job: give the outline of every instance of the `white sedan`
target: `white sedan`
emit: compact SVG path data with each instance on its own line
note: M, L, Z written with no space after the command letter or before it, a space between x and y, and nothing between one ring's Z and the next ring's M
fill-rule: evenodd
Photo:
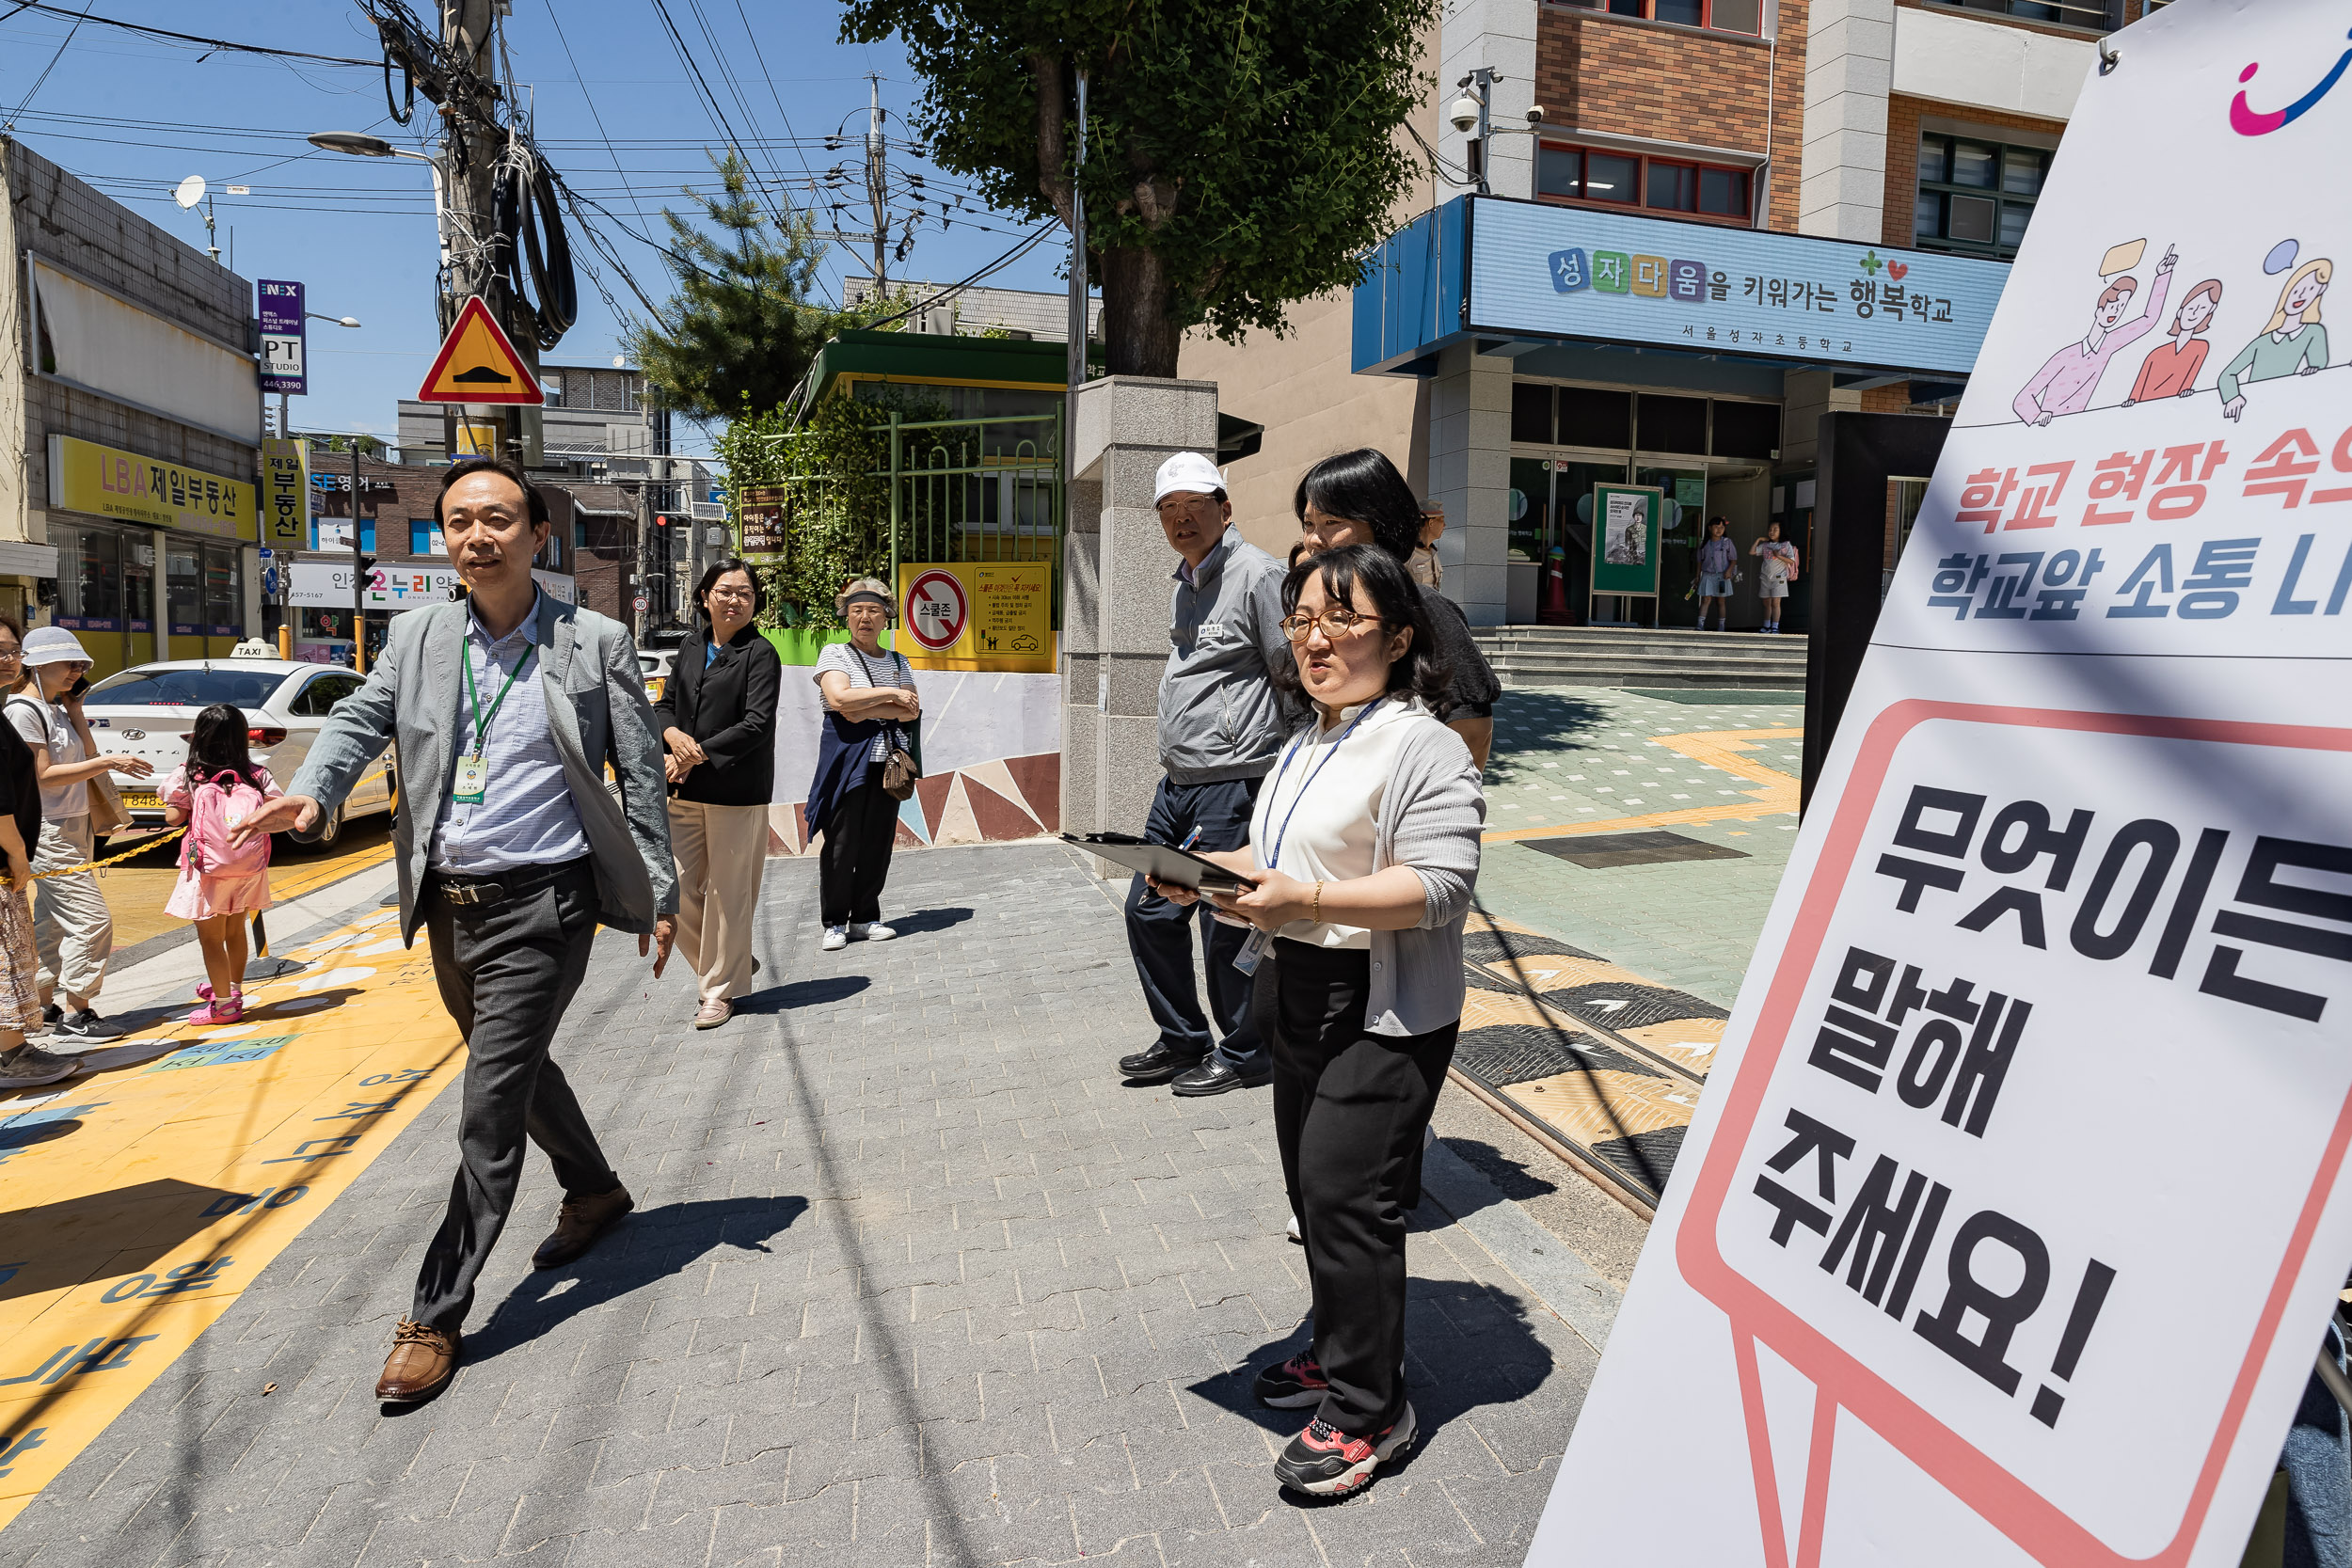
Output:
M166 779L183 764L195 716L209 705L229 704L246 715L249 753L283 786L291 783L335 703L361 687L363 679L345 667L270 658L238 657L147 663L105 678L91 688L84 710L102 751L138 756L152 765L153 776L140 781L117 772L112 777L134 821L139 827L161 827L164 810L158 793ZM347 818L393 807L389 751L361 777L342 808L323 823L317 842L331 843Z

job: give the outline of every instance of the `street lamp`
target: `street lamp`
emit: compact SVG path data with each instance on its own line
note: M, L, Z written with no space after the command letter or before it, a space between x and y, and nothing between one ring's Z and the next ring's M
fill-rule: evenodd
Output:
M359 157L379 158L397 158L425 163L432 171L438 243L442 267L445 273L451 261L446 211L445 171L438 158L397 147L384 138L361 133L330 131L311 134L306 139L320 150Z
M363 325L356 318L348 316L339 317L331 317L321 313L305 311L306 318L325 321L347 328L358 328Z

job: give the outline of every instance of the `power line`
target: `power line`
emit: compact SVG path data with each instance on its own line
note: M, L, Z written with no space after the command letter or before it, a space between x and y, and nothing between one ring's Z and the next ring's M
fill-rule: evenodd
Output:
M375 70L381 62L321 55L188 34L85 12L79 15L44 0L21 0L18 10L29 9L73 20L77 24L86 21L135 33L204 47L208 52L222 51Z
M88 10L87 5L83 16L75 20L48 63L17 108L5 124L0 124L0 132L14 130L16 115L22 114L52 73L78 32L82 22L87 18ZM20 10L32 4L35 0L24 0Z
M561 44L588 105L594 122L612 161L616 176L620 177L642 224L646 223L640 201L635 191L629 188L618 156L596 106L595 95L590 92L562 25L552 0L543 0Z

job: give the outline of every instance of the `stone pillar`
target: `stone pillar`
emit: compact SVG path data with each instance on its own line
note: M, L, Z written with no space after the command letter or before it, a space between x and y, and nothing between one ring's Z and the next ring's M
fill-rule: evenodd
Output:
M1073 474L1064 546L1062 664L1064 686L1061 788L1063 830L1074 833L1113 830L1140 833L1158 780L1157 694L1168 650L1168 618L1176 562L1152 506L1152 485L1158 467L1177 451L1216 451L1216 384L1115 375L1079 388L1070 421Z
M1489 189L1494 196L1531 199L1534 193L1535 138L1527 135L1526 112L1534 103L1538 0L1455 0L1445 8L1440 36L1437 88L1439 150L1457 169L1466 166L1469 140L1476 134L1456 131L1443 111L1460 93L1455 84L1477 66L1490 67L1499 74L1489 101L1489 127L1520 134L1493 136L1487 150ZM1565 107L1551 105L1555 118Z
M1510 418L1514 360L1478 353L1475 342L1456 344L1442 351L1438 372L1430 388L1429 469L1432 497L1445 507L1448 526L1438 546L1444 566L1444 592L1458 602L1472 626L1502 626L1507 619Z
M1809 17L1805 58L1804 130L1798 228L1800 232L1870 244L1883 243L1888 98L1892 87L1896 14L1895 0L1815 0Z
M1784 421L1778 467L1783 470L1809 467L1817 462L1820 417L1828 412L1859 411L1863 405L1860 390L1836 388L1833 372L1826 371L1789 371L1784 374Z

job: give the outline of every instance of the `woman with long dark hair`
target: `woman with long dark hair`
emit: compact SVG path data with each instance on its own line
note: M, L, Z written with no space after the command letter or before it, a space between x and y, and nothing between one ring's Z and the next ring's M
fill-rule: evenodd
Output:
M1465 994L1462 936L1479 863L1485 802L1468 747L1429 711L1447 689L1448 671L1434 652L1429 613L1401 561L1373 546L1323 550L1288 573L1282 594L1294 667L1275 678L1311 700L1314 716L1286 745L1258 798L1249 848L1209 856L1254 883L1248 892L1212 899L1257 927L1254 1007L1272 1052L1276 1128L1285 1182L1307 1253L1314 1311L1311 1349L1258 1374L1254 1392L1263 1404L1316 1413L1274 1465L1282 1483L1315 1496L1354 1491L1415 1441L1415 1418L1403 1384L1406 1212L1418 1202L1423 1136L1454 1052ZM1158 884L1165 896L1190 902L1186 891Z
M1377 449L1365 448L1337 454L1316 464L1302 476L1295 492L1294 506L1309 554L1350 545L1375 546L1409 569L1429 515L1396 467ZM1448 669L1448 684L1431 706L1438 720L1460 735L1482 772L1493 740L1493 705L1501 693L1501 683L1474 642L1461 608L1433 586L1417 584L1431 640L1424 644Z
M700 980L696 1029L715 1028L726 1022L752 976L754 930L767 849L768 808L773 795L774 729L781 681L781 657L754 623L764 597L755 571L742 560L729 556L708 566L694 589L697 627L684 639L654 715L664 742L672 847L678 875L676 949Z

